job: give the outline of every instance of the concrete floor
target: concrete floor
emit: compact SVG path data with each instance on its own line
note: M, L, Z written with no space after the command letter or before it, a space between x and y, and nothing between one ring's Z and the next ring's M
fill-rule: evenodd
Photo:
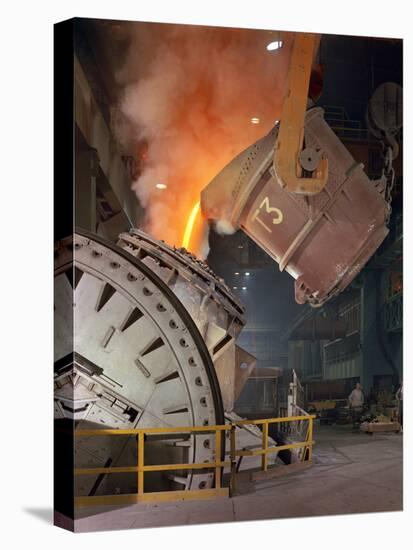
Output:
M301 472L291 473L284 477L252 483L240 482L238 494L233 498L225 498L208 501L185 501L157 504L138 504L115 509L107 507L80 510L75 526L76 532L147 527L152 527L238 521L314 516L336 514L394 511L401 511L403 506L402 489L402 436L398 434L375 434L371 436L364 433L353 433L348 426L316 426L314 434L314 466Z

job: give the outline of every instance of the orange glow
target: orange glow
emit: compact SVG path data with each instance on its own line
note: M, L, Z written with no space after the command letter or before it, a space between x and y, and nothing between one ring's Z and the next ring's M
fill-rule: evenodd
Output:
M189 216L187 221L183 238L182 242L182 246L187 249L188 249L195 221L198 214L200 210L200 201L198 201L194 206Z
M270 34L266 31L240 29L176 27L166 25L161 29L131 30L131 45L121 71L125 88L119 107L119 137L126 152L137 147L139 161L134 171L132 187L145 211L141 228L153 237L176 247L185 246L200 259L207 255L209 224L203 216L201 207L193 216L193 227L186 230L186 226L202 191L221 170L242 151L268 133L276 120L281 116L283 100L288 87L287 77L294 34ZM270 40L283 40L283 47L272 55L265 48ZM167 185L167 189L159 189L158 183ZM139 78L142 70L146 78ZM152 52L143 57L141 52Z

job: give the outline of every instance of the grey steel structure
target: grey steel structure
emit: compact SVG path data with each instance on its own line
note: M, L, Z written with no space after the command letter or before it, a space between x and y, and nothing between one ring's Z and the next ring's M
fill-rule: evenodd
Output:
M80 232L57 243L55 250L55 419L73 419L76 429L93 428L125 428L212 425L225 423L224 411L229 412L255 364L255 358L236 346L235 341L245 322L244 307L228 288L205 264L183 250L176 250L135 229L128 234L121 234L117 246L94 235ZM214 461L215 456L214 438L207 433L188 436L150 436L145 445L145 462L154 464ZM75 439L75 467L128 466L136 464L136 443L132 437L82 436ZM134 474L80 476L76 481L76 495L93 495L132 492L137 488ZM213 473L178 472L145 475L145 490L194 489L210 487L213 481ZM260 441L260 433L252 437L254 444Z
M163 280L183 304L198 328L212 358L219 383L225 411L233 410L234 403L255 364L255 358L236 345L236 341L245 323L245 308L238 298L232 293L222 278L217 277L207 264L182 248L176 249L161 241L156 240L140 230L133 229L128 233L122 233L117 244L144 263Z
M73 239L62 240L56 248L55 291L55 418L73 418L78 428L95 427L117 427L122 428L222 424L224 420L220 391L210 355L196 326L182 304L158 276L141 261L118 247L100 241L97 237L76 234ZM109 460L111 465L130 465L136 459L133 441L126 442L121 438L103 438L99 441L79 437L76 446L76 466L104 466ZM199 434L186 439L155 441L147 447L162 460L202 462L214 458L213 438ZM134 479L120 481L107 476L96 489L96 478L82 475L77 488L77 494L103 494L108 490L116 492L133 489ZM213 475L200 473L185 477L169 476L169 485L185 488L210 486ZM153 487L165 486L165 481L153 478ZM71 252L74 247L74 266Z

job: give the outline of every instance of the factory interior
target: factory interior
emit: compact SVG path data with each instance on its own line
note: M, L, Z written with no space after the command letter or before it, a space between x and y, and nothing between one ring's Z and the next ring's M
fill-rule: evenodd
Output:
M403 504L403 239L402 40L396 39L87 19L74 19L74 235L55 233L55 399L56 465L74 481L74 511L59 494L60 482L55 480L55 522L79 532L103 530L402 510ZM75 429L73 462L63 458L63 426Z

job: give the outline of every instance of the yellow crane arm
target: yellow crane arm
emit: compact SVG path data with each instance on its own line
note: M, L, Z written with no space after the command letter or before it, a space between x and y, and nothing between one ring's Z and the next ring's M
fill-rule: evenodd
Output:
M288 77L288 88L286 97L284 101L274 156L274 168L281 185L291 192L308 195L319 193L327 183L328 171L328 160L322 157L322 153L311 149L303 149L304 125L310 79L316 40L316 35L310 34L298 33L294 41Z

